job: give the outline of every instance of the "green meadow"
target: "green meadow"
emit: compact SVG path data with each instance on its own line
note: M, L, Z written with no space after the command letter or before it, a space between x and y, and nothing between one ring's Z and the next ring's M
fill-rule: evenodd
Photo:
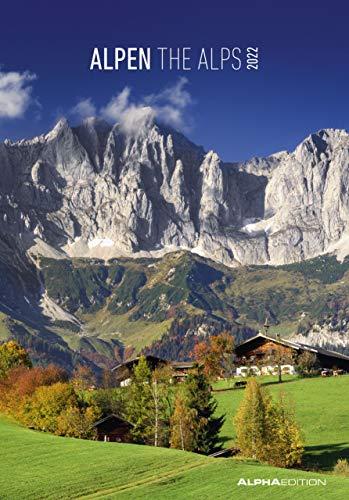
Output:
M330 377L326 378L320 377L303 379L292 376L284 376L283 384L278 384L275 377L263 377L263 383L270 391L273 396L277 397L280 391L286 394L293 408L304 435L306 450L304 461L311 469L318 468L324 470L331 470L339 457L349 459L349 375L338 377ZM242 398L244 389L231 389L231 382L220 381L214 387L220 391L214 393L218 403L218 414L226 413L226 419L222 432L226 447L233 444L235 433L233 423L233 417Z
M100 498L107 499L188 499L228 499L236 497L243 499L265 499L269 498L286 499L304 498L311 499L343 499L347 496L349 484L347 479L328 475L302 471L278 469L248 461L243 461L232 459L215 459L180 451L134 445L87 441L59 437L26 429L2 418L0 422L1 454L0 477L0 496L1 500L46 499ZM239 478L250 479L260 478L269 479L302 479L315 478L326 479L327 485L311 486L254 486L238 486Z
M1 460L0 465L0 500L92 498L169 499L197 498L206 499L225 499L237 497L243 499L265 499L269 498L286 499L302 498L311 499L343 499L349 496L349 479L331 475L330 471L338 458L349 457L349 376L326 378L300 379L288 376L280 386L272 376L261 379L276 397L281 388L291 400L304 433L306 448L305 461L311 471L278 469L250 461L235 459L216 459L180 451L135 445L98 442L59 437L26 429L4 418L0 419ZM229 383L222 381L215 386L219 413L226 413L226 420L222 432L227 446L233 443L234 436L233 417L243 394L243 389L232 389ZM240 478L252 480L256 478L299 479L315 478L326 479L326 486L255 486L247 487L237 485Z

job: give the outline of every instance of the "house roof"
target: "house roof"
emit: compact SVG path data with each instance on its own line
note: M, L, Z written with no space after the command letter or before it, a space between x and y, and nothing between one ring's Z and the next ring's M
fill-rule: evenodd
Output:
M125 367L131 366L140 360L140 356L138 356L129 359L122 363L112 368L112 371L116 370L122 367L127 366ZM168 360L163 359L155 356L150 355L146 355L145 357L147 361L159 362L168 363Z
M344 360L349 361L349 356L331 350L327 350L322 348L309 345L288 340L272 337L266 335L260 332L257 335L239 344L237 347L238 348L247 344L259 338L263 338L267 340L271 341L277 344L285 346L300 351L307 351L323 355L339 358Z
M194 368L197 364L197 362L193 361L187 361L189 362L183 361L172 361L168 362L170 363L173 369L179 369L177 370L183 369L187 369Z
M110 414L105 417L99 420L92 425L93 428L98 426L103 423L113 418L118 420L121 422L126 423L131 426L134 427L134 426L135 425L130 422L115 414Z

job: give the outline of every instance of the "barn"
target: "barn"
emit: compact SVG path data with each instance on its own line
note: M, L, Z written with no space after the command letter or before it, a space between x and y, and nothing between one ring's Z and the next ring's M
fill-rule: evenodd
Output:
M133 427L133 424L114 414L111 414L94 423L92 427L96 430L97 434L97 438L99 441L122 442L126 443L131 442L131 431Z
M341 369L349 372L349 357L340 353L313 346L282 339L279 336L275 338L260 332L259 334L243 342L236 347L235 352L237 364L241 367L252 366L258 367L262 365L265 367L272 367L277 357L281 360L281 364L289 368L288 372L292 373L292 368L296 364L298 356L304 352L312 352L316 357L320 368L327 369Z

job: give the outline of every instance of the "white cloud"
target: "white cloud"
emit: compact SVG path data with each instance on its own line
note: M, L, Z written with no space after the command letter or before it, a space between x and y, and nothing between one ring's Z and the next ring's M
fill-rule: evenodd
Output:
M186 113L186 108L193 102L190 93L184 88L188 81L186 78L180 78L175 85L166 88L157 94L152 94L146 96L138 102L131 102L131 92L129 87L125 87L121 92L110 100L105 107L100 110L103 117L110 121L119 123L127 133L136 133L140 131L150 124L156 119L177 129L184 130L188 129Z
M170 104L174 107L180 109L185 109L188 105L192 103L192 99L190 94L184 87L188 82L188 78L182 77L178 79L175 85L166 88L158 94L153 94L146 97L146 101L150 103L150 104L154 103L165 104Z
M36 79L36 75L27 71L22 73L18 72L4 72L0 71L0 118L17 118L23 116L23 115L32 101L31 93L33 88L28 83Z
M79 100L77 104L71 109L70 113L82 119L89 118L87 117L95 116L97 112L96 107L93 103L90 97L85 99Z
M117 96L113 97L105 107L101 109L101 114L107 119L114 122L118 122L124 129L128 133L134 133L143 129L152 122L155 116L153 109L151 107L140 104L134 104L129 102L130 93L130 89L126 86Z

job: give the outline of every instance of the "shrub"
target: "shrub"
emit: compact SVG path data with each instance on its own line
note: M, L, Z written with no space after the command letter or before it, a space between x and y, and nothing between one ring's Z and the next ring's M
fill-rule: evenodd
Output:
M318 363L316 355L313 353L308 351L304 351L297 359L297 369L298 373L302 376L307 376L312 375L314 371L316 373L315 369L318 367Z
M349 477L349 463L347 459L338 459L334 467L333 472L335 475L339 475L347 477Z

